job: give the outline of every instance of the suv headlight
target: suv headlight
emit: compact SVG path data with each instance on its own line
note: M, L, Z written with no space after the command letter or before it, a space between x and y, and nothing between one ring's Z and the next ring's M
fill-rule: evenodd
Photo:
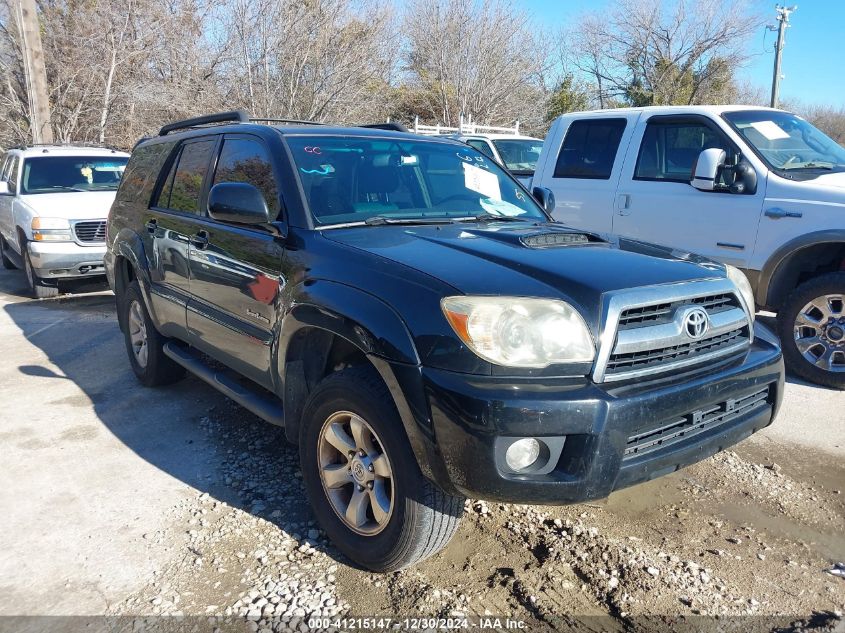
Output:
M31 226L32 230L33 240L41 242L46 241L73 241L70 229L70 223L65 218L49 218L37 217L32 220Z
M753 290L745 274L736 267L726 264L726 270L728 278L732 281L739 291L752 322L755 320L755 314L756 310Z
M541 368L560 363L592 362L595 354L595 346L584 319L573 307L564 301L534 298L469 296L455 296L442 299L441 306L446 318L457 335L475 354L492 363L508 367Z

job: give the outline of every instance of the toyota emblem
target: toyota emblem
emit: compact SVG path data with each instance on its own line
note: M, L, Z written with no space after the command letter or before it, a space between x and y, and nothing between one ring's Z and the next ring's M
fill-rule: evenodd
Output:
M694 308L687 313L684 322L684 327L689 337L693 339L699 339L706 333L709 328L709 319L707 314L702 308Z

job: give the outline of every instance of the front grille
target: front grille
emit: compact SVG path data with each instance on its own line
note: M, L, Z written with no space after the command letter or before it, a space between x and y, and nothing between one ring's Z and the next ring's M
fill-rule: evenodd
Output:
M628 438L622 460L631 459L661 450L744 416L760 411L771 404L772 394L771 385L758 391L737 399L729 399L708 408L689 413L678 419L644 430L639 430Z
M727 309L741 307L736 296L730 292L698 297L688 300L662 303L627 309L620 314L619 325L620 330L637 328L649 325L657 325L670 322L674 316L675 310L684 305L698 305L706 310L711 316Z
M74 231L76 238L79 242L104 242L106 235L106 221L93 221L77 222L74 226Z
M615 373L647 369L667 363L688 359L696 355L713 352L726 349L747 339L747 327L742 327L731 331L694 341L666 347L635 352L623 353L615 353L611 355L607 365L607 374L611 375Z

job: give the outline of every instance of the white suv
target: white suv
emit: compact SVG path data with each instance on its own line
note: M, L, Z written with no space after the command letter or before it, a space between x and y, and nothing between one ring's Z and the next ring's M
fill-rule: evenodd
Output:
M833 387L845 388L845 150L802 118L781 110L728 105L652 107L570 113L556 119L545 141L532 183L536 197L555 198L553 217L570 226L670 246L682 251L698 253L743 269L754 291L757 305L778 312L778 327L788 368L804 378Z
M39 298L50 297L59 293L59 281L104 276L104 264L106 219L129 155L116 150L94 147L48 145L9 149L0 160L0 258L5 268L24 268L32 295Z

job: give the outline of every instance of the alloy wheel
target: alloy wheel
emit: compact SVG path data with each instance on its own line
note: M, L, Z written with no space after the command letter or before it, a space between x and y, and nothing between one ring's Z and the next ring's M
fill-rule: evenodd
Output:
M133 300L130 305L128 319L128 324L130 340L134 356L137 363L141 368L145 368L148 361L148 342L146 324L141 305L137 300Z
M318 454L320 477L323 489L334 511L348 528L359 534L370 536L380 533L389 523L394 507L393 471L383 445L370 425L361 417L351 412L341 411L330 416L323 425L318 438Z
M815 298L804 306L797 314L793 327L795 344L805 360L826 371L835 372L845 372L845 294L828 294Z

